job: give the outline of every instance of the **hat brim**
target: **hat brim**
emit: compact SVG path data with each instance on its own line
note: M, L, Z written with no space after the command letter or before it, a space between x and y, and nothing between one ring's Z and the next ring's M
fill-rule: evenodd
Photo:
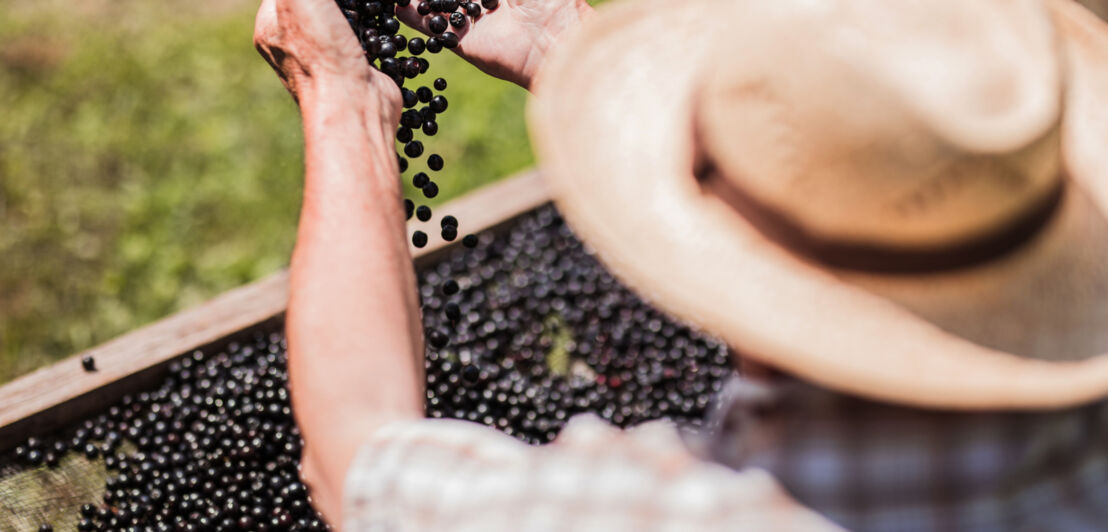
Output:
M1098 354L1079 360L1057 362L1023 357L975 342L929 320L881 290L880 277L832 271L798 257L763 235L717 196L704 191L693 177L693 99L699 75L711 67L714 44L727 37L728 25L704 23L705 12L729 21L742 17L741 3L700 0L706 9L674 8L658 0L634 0L605 7L579 34L549 58L537 82L529 110L531 130L548 184L567 221L620 279L657 306L721 338L744 355L834 390L890 402L943 409L1046 409L1083 403L1108 395L1108 356ZM1108 269L1090 264L1108 262L1108 234L1097 235L1108 199L1108 32L1102 22L1077 4L1062 0L1050 4L1063 44L1069 71L1063 139L1066 166L1071 174L1059 214L1024 248L969 273L934 274L914 279L919 290L944 283L947 290L982 279L1017 290L1036 276L1037 290L1051 290L1040 276L1057 263L1082 265L1089 288L1078 286L1076 291L1108 301ZM1073 276L1057 281L1074 290ZM1059 256L1077 251L1079 258Z

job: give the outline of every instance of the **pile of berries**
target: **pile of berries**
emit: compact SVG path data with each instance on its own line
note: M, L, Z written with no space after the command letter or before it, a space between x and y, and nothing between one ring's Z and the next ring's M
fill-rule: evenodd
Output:
M503 235L484 234L478 250L458 250L437 265L420 272L420 292L429 347L426 366L428 416L464 419L492 426L530 443L545 443L554 438L567 419L578 413L592 412L623 428L653 419L668 419L693 427L700 425L709 402L732 372L726 345L678 324L646 304L609 274L573 235L553 207L547 206L525 216Z
M522 217L502 235L482 234L476 250L462 248L420 272L420 291L429 339L426 360L427 416L464 419L488 425L530 443L549 442L572 415L590 411L622 427L661 417L694 427L699 424L711 399L732 371L724 344L671 321L620 285L574 237L553 208L544 207ZM254 332L252 338L183 357L172 363L168 377L155 389L127 397L98 416L50 438L32 438L15 450L17 461L27 466L52 467L68 451L103 460L110 473L101 501L85 505L73 518L78 530L120 530L135 527L156 530L326 531L327 526L311 506L308 491L296 476L302 441L290 411L284 335L279 324ZM450 337L450 343L434 341L437 336Z

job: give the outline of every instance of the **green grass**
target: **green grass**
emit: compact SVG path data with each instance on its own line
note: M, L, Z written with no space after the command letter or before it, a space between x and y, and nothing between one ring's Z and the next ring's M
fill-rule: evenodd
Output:
M297 109L251 45L255 1L196 2L9 0L0 5L0 383L286 266L293 245L302 184L301 138ZM441 201L533 164L523 119L524 90L484 76L449 53L434 57L432 72L448 78L450 106L438 136L426 143L429 150L442 154L448 163L440 178Z

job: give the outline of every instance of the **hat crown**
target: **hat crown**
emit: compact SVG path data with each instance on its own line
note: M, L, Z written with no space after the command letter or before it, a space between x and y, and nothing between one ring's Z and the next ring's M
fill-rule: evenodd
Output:
M696 126L702 153L723 186L805 239L851 247L913 252L939 250L979 240L1004 230L1055 195L1061 182L1060 128L1063 92L1062 65L1049 15L1037 0L947 0L782 0L748 3L762 22L728 38L733 50L723 50L699 92Z

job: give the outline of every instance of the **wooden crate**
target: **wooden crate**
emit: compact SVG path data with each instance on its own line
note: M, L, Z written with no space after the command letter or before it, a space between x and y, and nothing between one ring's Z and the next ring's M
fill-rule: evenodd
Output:
M0 387L0 452L7 451L30 436L46 434L97 413L129 393L148 388L166 376L169 362L180 356L215 344L227 342L283 319L288 297L288 273L281 271L259 281L227 292L207 302L164 319L27 375ZM531 171L493 184L436 208L437 212L454 215L460 220L463 234L499 228L516 217L548 202L549 194L537 172ZM432 262L460 243L460 239L450 244L433 233L426 248L412 250L417 267ZM84 355L94 356L97 371L90 373L83 370L81 360Z

